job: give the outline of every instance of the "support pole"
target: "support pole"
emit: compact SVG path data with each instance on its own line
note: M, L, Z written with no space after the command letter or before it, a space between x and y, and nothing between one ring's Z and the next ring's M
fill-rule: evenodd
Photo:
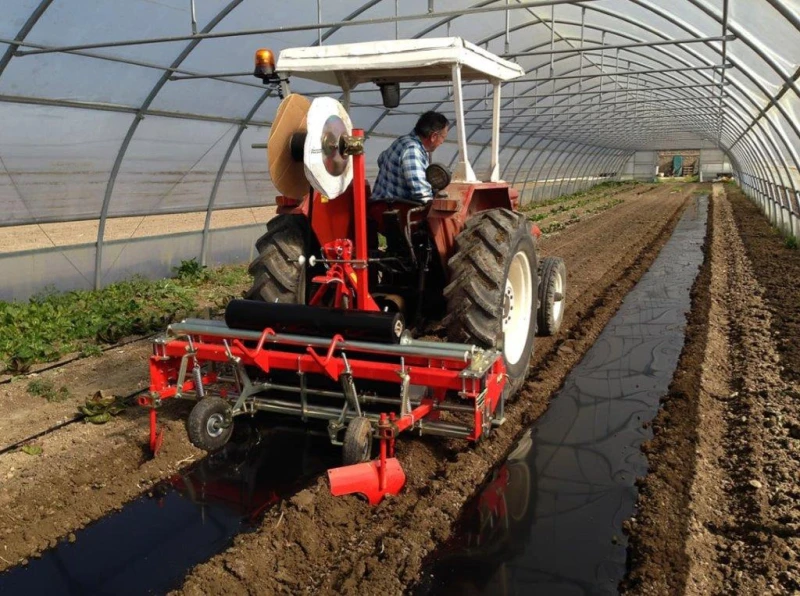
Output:
M365 158L362 150L353 154L353 187L355 226L355 250L356 260L360 262L356 269L357 307L360 311L367 310L368 286L368 272L366 264L368 255L367 246L367 239L366 218L367 220L365 185ZM363 140L365 132L361 129L353 129L353 137Z
M501 86L498 80L493 85L493 104L492 127L492 144L491 148L492 152L491 156L490 181L495 182L499 181L499 154L500 132L500 115L501 93Z

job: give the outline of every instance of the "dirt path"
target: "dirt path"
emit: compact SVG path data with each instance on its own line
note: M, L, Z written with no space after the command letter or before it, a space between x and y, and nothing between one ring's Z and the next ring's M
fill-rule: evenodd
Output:
M675 226L688 197L699 187L665 185L645 194L623 193L623 203L590 219L584 220L541 242L541 253L564 256L569 271L568 306L560 336L537 340L534 372L519 398L506 410L507 421L489 440L472 449L462 442L403 438L398 444L398 454L409 480L402 494L372 508L356 497L334 498L330 496L324 478L268 513L258 533L240 536L230 549L199 566L188 576L181 592L188 594L217 594L307 592L357 594L401 592L418 577L423 557L448 537L461 509L495 463L502 460L520 432L542 413L551 395L557 391L569 371L595 340L626 294L651 263Z
M800 253L787 249L754 206L736 189L715 184L709 242L706 247L706 262L694 289L693 306L686 343L670 393L654 425L655 439L646 447L651 471L642 484L636 523L630 526L632 570L623 588L626 593L670 594L685 593L785 594L800 591L800 513L797 504L800 493L800 388L797 383L800 358L796 345L800 301L789 279L800 280Z

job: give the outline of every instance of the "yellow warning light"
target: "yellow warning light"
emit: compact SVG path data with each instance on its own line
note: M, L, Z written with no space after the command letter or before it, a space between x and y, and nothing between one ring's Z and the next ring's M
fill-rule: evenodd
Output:
M253 75L265 82L274 78L275 70L275 56L271 49L263 48L256 50L254 60L255 66Z

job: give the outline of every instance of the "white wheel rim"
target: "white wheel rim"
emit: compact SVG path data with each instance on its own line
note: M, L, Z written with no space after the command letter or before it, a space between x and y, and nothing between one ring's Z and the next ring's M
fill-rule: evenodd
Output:
M555 294L561 296L561 300L554 300L553 307L553 318L555 322L558 322L561 318L563 312L564 302L564 286L563 279L559 271L557 269L554 273L555 281L554 286Z
M503 313L502 330L504 334L504 353L506 360L509 364L516 364L521 358L529 337L529 329L531 321L533 300L531 268L529 260L524 252L519 252L513 256L506 282L503 306Z

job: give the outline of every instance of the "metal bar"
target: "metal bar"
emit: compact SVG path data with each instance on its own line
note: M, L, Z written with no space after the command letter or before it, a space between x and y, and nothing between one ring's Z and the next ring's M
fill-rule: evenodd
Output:
M195 0L190 0L191 24L192 35L197 35L197 24L196 11Z
M713 108L718 111L716 99L695 98L689 99L682 99L674 98L672 99L632 100L613 103L606 101L599 104L564 106L548 106L554 115L589 114L625 114L626 112L618 110L604 110L598 108L611 107L618 105L653 104L668 104L685 102L689 104L676 107L689 109L698 108ZM510 112L511 108L499 108L506 113L501 113L501 118L515 120L522 118L527 120L532 117L544 116L547 114L525 114ZM470 109L469 114L476 114L475 118L469 117L465 118L465 122L470 123L484 122L485 118L476 115L483 113L491 113L490 109ZM453 113L453 110L439 110L445 114Z
M310 24L216 33L205 33L189 36L171 36L156 38L146 38L55 47L15 53L16 56L66 52L78 50L187 41L285 33L313 30L320 28L338 28L392 23L396 21L402 22L447 17L455 17L512 10L524 10L561 4L573 4L575 0L529 0L518 4L495 6L486 6L469 9L461 9L431 13L427 12L395 17L386 17L358 20L349 20ZM594 2L599 0L582 0L583 3Z
M173 112L153 109L147 109L143 110L136 107L97 102L18 96L0 95L0 102L61 107L136 114L169 118L184 119L231 124L239 124L244 121L240 118L229 118L190 113ZM269 127L272 123L268 121L249 121L248 125Z
M26 21L17 33L14 40L2 40L10 45L0 59L0 76L2 76L3 72L23 41L52 3L54 0L42 0L39 4L31 13Z
M504 52L507 53L510 51L510 12L506 9L505 16L505 31L504 48ZM506 6L509 6L511 0L506 0Z
M562 75L538 79L531 79L521 78L515 80L518 82L546 82L552 80L581 79L604 77L665 73L670 72L680 72L723 69L733 68L733 64L721 64L715 65L658 69L653 69L637 71L627 71L580 75Z
M425 346L418 344L411 345L393 344L383 344L368 342L343 340L337 343L337 349L361 351L391 355L404 356L417 356L436 359L450 359L468 362L472 360L473 353L484 353L474 346L463 344L460 349L436 347L439 342L430 342ZM188 319L180 323L173 324L168 327L168 334L175 336L192 335L201 335L222 338L233 338L245 340L260 341L262 332L228 328L214 325L208 325L206 321L199 319ZM329 348L332 339L294 334L276 334L267 338L265 342L301 346L311 346L321 348Z
M189 70L171 67L139 60L135 60L116 56L104 55L92 52L74 51L76 52L67 52L73 55L92 58L100 60L158 70L189 75L196 75L222 81L226 83L263 89L263 84L252 83L222 79L215 79L216 75L204 75ZM13 40L9 40L5 38L0 38L0 43L8 43L12 45L42 49L46 48L49 46L27 42L22 42L15 44ZM251 76L253 73L246 73Z
M322 45L322 25L321 27L322 19L322 0L317 0L317 21L318 25L317 30L318 36L317 43L318 47Z
M718 126L717 145L721 146L722 122L724 118L722 94L722 87L719 87L719 121ZM727 32L728 22L728 18L729 0L723 0L722 36L725 37ZM722 40L722 49L721 62L725 63L727 56L727 39ZM724 69L721 73L721 82L724 84L726 76L726 72Z
M603 50L614 50L635 48L642 47L653 47L667 45L673 45L695 43L704 43L722 41L733 41L737 39L737 35L732 35L678 39L680 40L661 40L642 42L636 42L621 44L617 44L590 46L552 50L537 50L503 54L503 58L530 56L548 55L553 53L558 54L564 54L588 52L593 52Z
M253 76L253 72L235 72L233 73L205 74L185 75L175 75L170 77L170 80L175 81L199 79L223 77Z
M661 90L686 89L692 89L714 87L720 87L723 83L715 82L703 83L670 86L648 87L642 87L640 91ZM595 91L588 90L586 91L547 93L546 97L565 97L581 95L595 95L601 92ZM449 89L450 85L442 84L433 84L429 85L419 85L415 87L410 92L434 89ZM433 100L425 102L409 102L403 101L401 105L426 105L440 101L447 101L450 97L439 100ZM357 89L350 92L354 95L359 94L374 94L376 90L368 89ZM330 93L321 91L315 92L303 93L307 96L314 97L330 95ZM614 89L612 90L604 90L603 94L616 93L621 93L629 91L625 89ZM485 83L477 83L463 82L461 87L482 86ZM522 78L511 82L516 85L517 81L526 82ZM724 86L730 86L731 82L726 82ZM526 95L519 95L518 97L530 97ZM507 99L514 98L510 94ZM501 84L506 85L509 83L502 83ZM532 88L535 92L536 87Z
M115 181L121 166L122 160L133 137L138 127L144 116L138 113L129 128L118 153L112 168L106 188L100 214L95 255L94 287L95 291L101 289L102 274L103 240L108 211Z

